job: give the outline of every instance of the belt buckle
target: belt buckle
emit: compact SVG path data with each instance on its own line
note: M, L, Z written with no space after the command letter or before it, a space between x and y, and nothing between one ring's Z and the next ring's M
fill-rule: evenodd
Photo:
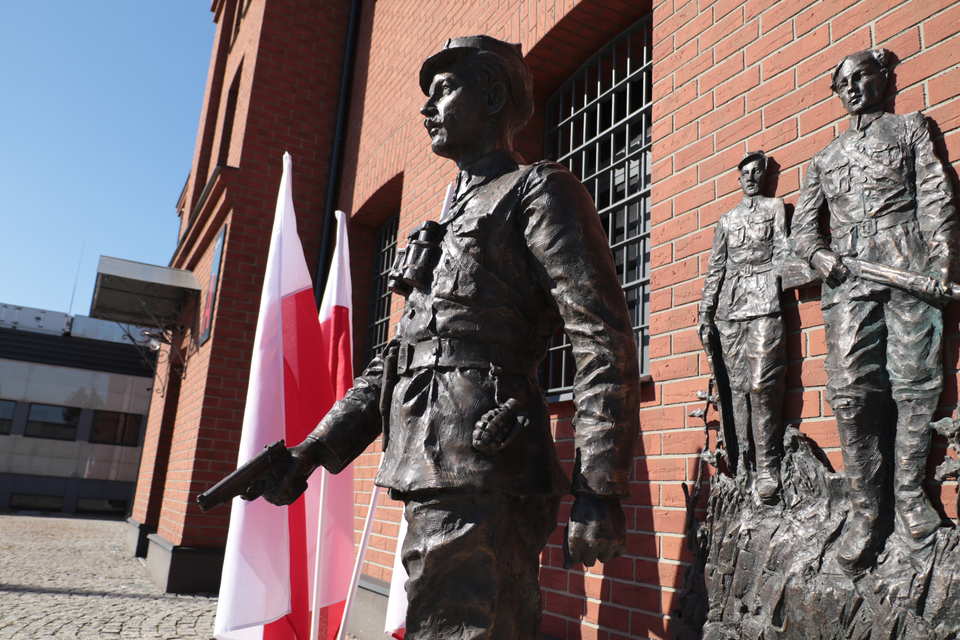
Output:
M859 232L862 237L871 237L877 234L877 222L875 218L868 218L859 223Z

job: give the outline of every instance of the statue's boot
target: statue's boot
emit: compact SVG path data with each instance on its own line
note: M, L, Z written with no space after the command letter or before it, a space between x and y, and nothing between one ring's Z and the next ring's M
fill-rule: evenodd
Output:
M778 400L779 395L774 389L751 393L752 426L757 474L756 473L755 486L759 499L766 504L777 503L780 486L780 466L783 435L783 426L781 414L781 404Z
M878 533L878 521L884 483L884 464L879 435L882 430L882 419L878 412L868 412L863 403L850 403L835 408L849 493L850 506L844 528L837 545L837 559L842 568L849 573L858 573L868 567L876 553L875 544Z
M919 540L926 537L935 531L941 524L940 516L930 503L924 487L924 483L931 441L930 422L938 399L905 400L898 403L898 416L895 443L894 494L897 517L912 538Z

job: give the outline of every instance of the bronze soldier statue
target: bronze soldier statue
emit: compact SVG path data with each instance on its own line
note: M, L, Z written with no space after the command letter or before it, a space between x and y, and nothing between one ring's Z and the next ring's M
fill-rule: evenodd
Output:
M732 434L736 439L737 459L735 463L737 474L746 473L749 447L752 436L756 473L754 486L760 499L767 503L776 502L780 485L780 464L783 435L782 407L785 384L786 360L780 302L781 283L778 268L786 247L785 209L782 199L761 196L769 160L762 150L747 154L738 165L744 198L736 207L723 215L717 224L700 307L700 337L709 354L712 350L711 340L718 336L724 366L728 374L730 407L734 423ZM735 449L727 442L728 452Z
M888 497L890 429L895 427L892 476L896 531L913 540L924 541L942 522L925 493L924 482L931 437L929 427L943 384L941 357L943 324L940 298L881 283L876 274L892 273L934 276L946 286L956 252L957 221L951 184L939 159L935 156L928 126L923 114L895 115L883 109L892 86L892 55L883 49L856 52L844 58L833 72L833 89L850 116L849 128L811 159L792 224L796 250L823 278L822 302L827 338L827 395L837 418L851 506L838 546L838 559L847 572L863 571L871 562L884 526L879 520ZM818 226L818 213L824 205L829 215L829 245ZM869 278L858 266L862 263L876 273Z
M588 192L571 172L552 162L525 164L513 149L513 136L533 112L531 77L517 46L484 35L451 39L422 65L419 84L427 98L421 111L434 153L455 161L459 170L443 217L416 230L396 274L395 289L407 298L396 336L381 357L377 356L304 442L290 449L296 464L266 496L279 505L296 499L316 466L339 472L383 432L386 456L375 482L403 502L409 528L401 553L408 576L407 638L470 638L535 639L541 610L538 580L539 554L556 524L559 495L572 491L575 497L566 539L571 561L589 565L618 556L625 548L625 520L620 501L626 495L638 420L638 359L631 322L603 228ZM536 377L549 338L561 325L570 339L577 368L574 389L575 460L572 483L563 474L552 442L546 405Z

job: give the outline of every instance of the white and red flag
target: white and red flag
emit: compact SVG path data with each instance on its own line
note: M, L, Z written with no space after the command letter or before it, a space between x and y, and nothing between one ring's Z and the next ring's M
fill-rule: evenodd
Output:
M336 476L314 475L305 494L288 507L277 507L260 498L249 503L237 498L233 503L214 631L218 640L308 640L312 616L318 619L319 638L335 637L349 586L353 541L352 473L349 468ZM311 280L297 231L292 195L291 157L285 153L255 338L238 459L240 465L282 437L290 445L299 443L352 383L349 264L344 223L338 211L338 244L318 321Z
M385 633L398 640L403 640L405 635L405 621L407 609L407 598L405 590L405 585L408 575L402 563L401 551L407 528L406 518L401 514L399 530L389 591L385 621Z

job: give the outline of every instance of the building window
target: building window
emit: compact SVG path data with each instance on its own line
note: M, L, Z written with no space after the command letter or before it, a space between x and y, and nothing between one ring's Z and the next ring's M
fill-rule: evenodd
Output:
M27 423L24 432L24 436L33 437L75 441L81 408L40 404L31 404L29 409Z
M377 249L374 266L373 294L369 317L366 363L376 356L388 341L391 300L391 294L387 286L388 274L393 263L397 245L397 238L399 215L394 215L383 223L377 233Z
M140 426L143 419L143 415L99 410L94 412L93 423L89 442L96 443L125 446L137 446L139 442Z
M595 201L614 256L615 264L624 292L638 346L641 375L648 372L649 254L649 222L652 73L651 56L651 21L648 15L602 48L555 92L547 102L546 154L552 159L566 166L581 179ZM547 393L559 394L571 391L575 366L570 347L565 335L559 333L551 342L542 374Z
M0 435L5 435L11 433L15 407L16 403L12 401L0 400Z
M236 71L232 82L228 90L222 123L222 129L217 164L221 166L228 166L230 148L234 126L235 115L243 66L242 60Z

